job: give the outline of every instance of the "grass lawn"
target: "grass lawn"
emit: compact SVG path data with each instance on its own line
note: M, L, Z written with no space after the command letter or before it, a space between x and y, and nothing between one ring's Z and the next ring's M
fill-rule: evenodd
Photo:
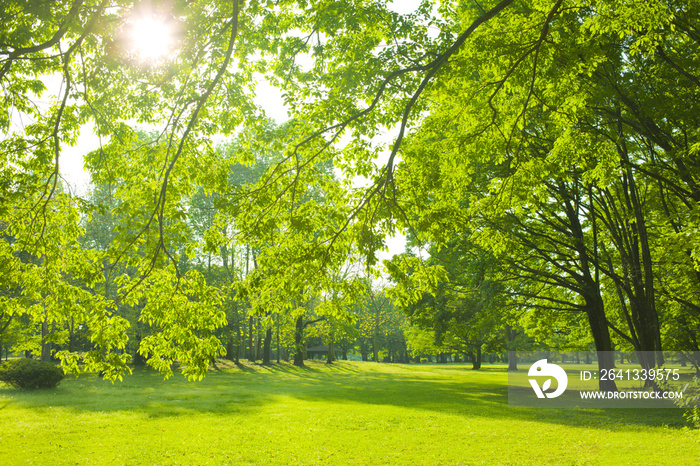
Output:
M21 392L0 385L0 465L49 464L129 465L308 464L408 464L412 465L495 464L567 465L571 464L700 465L700 432L688 429L679 409L614 410L552 410L507 408L507 374L503 366L486 366L482 371L471 371L468 365L401 365L352 362L340 362L332 366L312 362L306 370L283 364L266 367L246 364L240 368L222 363L201 382L188 382L179 374L167 381L152 371L141 369L114 385L93 375L67 378L53 391Z

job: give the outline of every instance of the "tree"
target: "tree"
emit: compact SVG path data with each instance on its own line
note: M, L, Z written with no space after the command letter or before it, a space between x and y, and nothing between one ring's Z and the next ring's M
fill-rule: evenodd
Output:
M107 371L111 376L118 377L131 357L123 352L127 340L126 329L130 323L111 312L100 313L95 310L109 306L109 302L94 290L104 278L101 274L96 274L92 265L98 256L97 251L82 249L79 240L81 232L77 222L79 214L74 200L64 193L57 193L47 204L41 215L13 219L8 224L0 251L5 269L3 284L6 290L3 313L9 325L15 318L23 320L24 336L16 344L16 348L33 352L46 362L52 355L52 344L65 344L70 338L67 328L76 324L84 324L90 328L90 339L94 346L83 358L87 370ZM78 370L74 352L63 350L56 355L63 358L67 369ZM37 241L37 236L42 236L42 241ZM35 200L27 199L28 204Z
M221 350L214 334L226 322L220 308L223 292L203 279L200 271L182 269L179 257L198 251L184 236L189 214L186 204L201 186L226 198L236 222L236 240L257 250L260 270L254 293L236 293L261 314L263 301L302 302L305 288L329 293L333 285L323 272L340 268L349 256L359 254L374 268L386 234L413 229L421 242L434 243L437 228L456 229L468 219L480 246L502 255L513 244L517 262L533 277L550 282L541 303L562 300L585 313L598 350L611 349L610 324L641 348L656 351L655 364L662 363L661 328L654 264L658 236L676 244L689 234L682 270L663 289L677 288L695 264L694 206L698 201L697 171L692 149L697 145L697 2L610 0L572 5L562 0L438 4L425 0L412 15L399 15L385 2L280 2L272 9L262 2L194 1L145 10L132 1L5 1L0 32L0 81L6 110L0 119L4 133L20 116L30 122L0 141L0 210L13 234L30 240L25 251L51 238L55 247L69 240L46 234L51 201L57 199L62 149L75 141L83 123L91 122L106 143L85 158L93 182L116 185L120 214L130 217L132 229L117 234L106 256L135 269L134 277L115 277L119 303L131 306L144 302L143 317L154 330L142 348L165 374L174 358L186 358L193 377L201 376L211 358ZM253 187L241 191L229 189L229 165L250 161L251 151L240 150L233 159L223 159L212 146L211 137L266 125L252 103L255 71L282 89L294 118L278 142L284 153ZM168 60L145 62L128 45L127 33L138 15L149 15L178 26L176 50ZM618 316L606 312L600 286L603 275L622 293ZM374 162L383 145L372 140L381 130L396 127L398 132L385 163ZM370 180L366 187L340 183L319 167L331 162L349 178L358 175ZM46 92L49 75L63 83L52 106L33 105ZM131 126L131 122L159 125L157 137L143 142ZM448 200L454 194L470 201L465 220ZM90 317L111 313L107 300L89 311ZM650 206L642 207L647 186L659 190ZM415 192L433 196L434 204L412 203ZM310 191L323 192L323 202L301 202ZM265 144L264 130L246 142L253 147ZM681 297L688 319L697 302ZM79 219L60 209L67 229ZM625 208L611 223L605 209ZM340 150L339 138L349 134L351 142ZM553 272L563 265L566 284ZM625 321L625 308L631 317L625 331L618 324ZM300 56L309 56L310 66L299 66ZM561 255L555 248L562 237L566 239ZM166 293L178 305L165 307ZM481 165L489 168L483 176L475 174ZM90 276L74 277L88 283Z
M676 118L674 104L664 105L659 90L669 91L670 76L682 81L680 91L694 107L697 97L691 71L697 68L688 54L698 46L687 26L694 23L684 8L672 2L654 2L650 10L641 10L637 2L599 2L594 6L565 7L563 2L535 2L527 5L510 5L509 14L495 17L472 35L469 46L451 61L447 78L426 91L431 97L428 115L403 147L402 161L396 170L396 192L403 193L399 203L406 207L405 226L416 230L422 241L444 244L440 231L467 231L480 246L509 261L512 280L540 283L540 288L520 291L531 294L530 305L584 311L598 351L613 350L612 331L639 350L656 351L655 360L641 362L646 367L663 363L659 309L656 296L653 255L655 232L668 231L669 223L678 225L677 210L668 203L671 188L684 205L692 198L694 172L683 156L693 144L673 135L690 135L695 124L683 116ZM619 294L619 305L606 308L604 292ZM671 59L663 50L677 46L680 52ZM489 59L494 49L502 53L496 63ZM469 200L464 212L454 199ZM600 359L601 367L612 367L612 360ZM460 13L468 25L472 10Z
M27 206L32 214L45 217L48 204L57 194L62 149L76 140L82 124L91 121L100 137L110 141L86 157L86 164L95 183L116 184L120 214L130 217L134 230L116 235L106 256L136 269L133 278L115 277L120 305L132 305L170 292L184 310L197 301L212 313L202 319L174 319L175 310L148 301L141 316L153 328L142 349L167 376L172 357L188 357L177 348L191 346L197 359L187 366L195 377L202 376L203 361L218 351L210 338L190 338L201 330L205 336L222 322L217 306L221 294L204 283L197 272L180 270L177 249L184 241L181 228L188 215L183 201L202 185L225 194L225 174L230 161L222 161L209 142L211 134L230 134L240 126L255 127L260 121L251 102L252 71L276 70L291 83L301 76L290 60L309 46L284 33L308 22L314 32L355 31L356 24L322 5L284 3L279 10L268 9L256 1L241 6L238 2L194 2L151 8L128 1L65 1L51 2L6 2L2 12L3 28L0 34L4 59L0 73L7 110L0 120L5 131L20 113L34 122L2 140L3 203L10 202L21 192L35 200ZM297 222L307 212L295 201L303 186L314 183L313 155L324 151L326 160L335 154L313 129L301 125L289 139L288 146L293 148L260 185L239 200L253 199L264 215L267 231L304 230ZM177 50L169 60L147 63L137 52L129 49L128 31L145 15L178 26ZM356 227L353 214L342 208L334 215L324 235L319 235L317 249L327 255L320 265L328 266L330 256L346 257L350 243L337 233L345 231L364 231L358 246L371 257L378 241L373 228ZM32 102L48 90L46 76L63 81L55 104L46 108ZM358 7L343 3L340 8L362 23L373 21L367 13L387 13L385 6ZM140 141L128 121L163 125L152 141ZM398 32L408 38L412 22L391 14L392 26L381 34L388 38ZM240 215L241 235L259 228L261 217L251 211ZM293 233L286 248L298 257L309 256ZM169 333L169 325L203 323L205 328ZM336 207L348 204L347 197L324 187ZM299 92L289 92L290 106L300 110ZM281 218L275 205L290 204L288 214ZM274 52L276 58L268 63L265 53ZM202 292L198 298L188 294L196 289ZM63 358L74 366L74 360L65 353ZM43 228L35 241L45 240ZM300 112L313 119L317 112ZM204 295L212 300L201 304ZM110 75L109 83L99 78ZM11 228L21 224L10 220ZM343 87L353 80L343 79ZM236 161L245 162L245 154Z
M417 326L410 326L406 332L407 347L413 357L419 357L425 355L430 357L435 356L445 351L445 349L435 344L434 332L423 329Z
M433 332L436 344L448 351L454 351L466 354L472 362L474 369L480 369L482 349L487 348L491 352L503 352L515 340L513 334L509 340L506 328L510 324L511 330L518 326L518 320L508 308L508 283L503 280L502 261L498 261L492 254L469 241L467 232L442 231L444 243L428 248L429 258L423 262L409 251L403 256L396 256L388 266L396 283L393 293L398 299L412 324ZM437 284L428 289L413 277L433 268L445 274L429 276L433 280L438 280ZM511 295L523 287L520 283L510 284ZM411 295L412 289L423 286L422 293Z

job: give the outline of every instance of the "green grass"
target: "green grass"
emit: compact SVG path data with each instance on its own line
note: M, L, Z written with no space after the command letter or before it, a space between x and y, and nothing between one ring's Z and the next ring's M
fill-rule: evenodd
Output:
M302 370L289 365L225 367L208 375L202 382L188 382L178 375L167 381L152 371L140 370L113 385L94 376L67 377L56 390L25 392L0 387L0 465L47 464L159 464L217 465L226 464L408 464L412 465L493 464L565 465L570 464L685 464L700 464L700 432L687 428L679 409L618 410L548 410L507 408L507 375L504 368L488 366L481 371L470 371L468 365L400 365L342 362L329 367L319 363Z

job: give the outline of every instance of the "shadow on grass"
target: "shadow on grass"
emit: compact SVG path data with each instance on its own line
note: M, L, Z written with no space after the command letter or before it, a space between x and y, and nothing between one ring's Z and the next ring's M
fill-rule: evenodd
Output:
M128 411L140 412L155 418L184 416L195 413L209 413L236 416L254 412L285 397L295 398L305 404L322 403L344 405L349 409L356 405L401 407L413 410L425 410L466 417L532 421L599 429L635 430L640 428L664 425L675 428L685 426L680 409L553 410L509 408L505 368L485 368L481 371L471 371L469 365L404 365L338 362L334 364L312 363L303 369L286 363L267 365L248 363L236 364L226 361L217 363L218 369L199 382L189 382L177 376L165 381L156 371L136 367L134 374L115 384L102 380L94 375L84 375L78 378L68 376L57 389L31 392L0 388L0 397L40 410L61 407L76 411L96 411L105 412Z

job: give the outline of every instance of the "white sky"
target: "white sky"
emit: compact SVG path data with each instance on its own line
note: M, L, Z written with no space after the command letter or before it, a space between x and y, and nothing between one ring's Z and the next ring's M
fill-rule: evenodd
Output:
M82 126L80 136L75 147L63 147L60 163L61 172L65 179L73 188L77 188L78 192L83 192L88 188L89 177L83 166L83 155L99 147L99 139L94 133L94 126L91 124ZM256 89L257 94L254 99L257 104L264 109L267 115L276 120L279 125L288 119L287 110L284 104L280 91L261 78ZM404 14L414 11L420 3L420 0L395 0L389 3L394 11Z
M85 193L89 188L89 176L83 166L83 155L98 148L100 142L94 131L94 125L90 124L82 126L76 146L63 148L60 163L60 170L63 177L73 191L79 193ZM282 98L281 92L263 79L259 79L256 90L255 103L265 110L266 114L280 124L288 119L287 111ZM380 253L381 258L389 258L394 254L403 253L405 245L405 239L402 235L388 239L389 253ZM400 13L408 13L415 10L420 2L419 0L398 0L391 3L392 9ZM390 142L394 135L385 133L386 142Z

